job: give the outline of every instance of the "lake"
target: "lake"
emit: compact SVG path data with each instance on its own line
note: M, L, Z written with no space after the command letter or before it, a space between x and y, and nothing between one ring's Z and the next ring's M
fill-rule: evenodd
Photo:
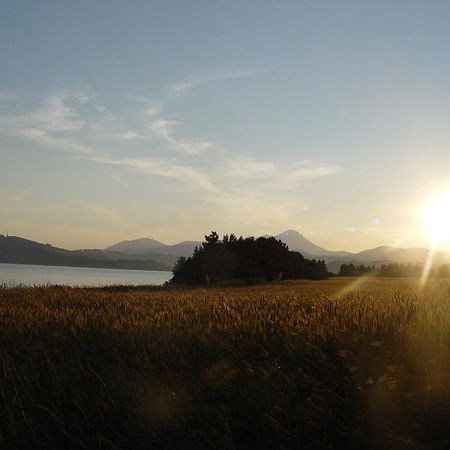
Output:
M0 284L17 285L44 285L48 284L55 285L99 287L99 286L116 285L160 285L169 280L172 276L172 272L160 271L128 270L118 269L87 268L58 266L30 265L20 264L10 264L0 263Z

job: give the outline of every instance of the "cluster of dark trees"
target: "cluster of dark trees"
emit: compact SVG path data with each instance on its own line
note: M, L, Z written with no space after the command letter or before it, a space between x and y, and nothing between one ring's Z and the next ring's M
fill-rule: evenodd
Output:
M339 271L338 276L359 276L374 272L377 268L374 266L366 266L362 264L358 265L352 264L354 263L350 263L348 264L342 264Z
M353 264L342 264L339 271L338 276L361 276L370 273L373 275L383 277L420 277L423 272L423 266L418 265L391 263L393 264L383 264L379 267L373 266L366 266L362 264L357 265ZM440 267L435 267L430 270L429 276L435 278L450 278L450 265L443 265Z
M282 242L273 237L262 237L258 238L250 237L245 238L241 237L237 238L234 234L226 235L221 239L217 233L213 231L210 235L205 236L205 240L200 247L196 248L192 256L179 258L173 270L172 283L197 284L205 284L221 282L229 280L241 280L249 282L281 280L286 279L325 279L329 275L324 261L309 260L304 258L299 252L292 251Z

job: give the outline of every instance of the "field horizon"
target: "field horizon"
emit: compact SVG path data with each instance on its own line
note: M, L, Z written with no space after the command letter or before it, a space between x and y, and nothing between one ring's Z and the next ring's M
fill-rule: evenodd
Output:
M371 278L358 277L311 281L292 281L240 288L210 288L158 289L134 288L0 287L0 391L0 447L10 448L187 449L219 448L228 449L264 448L307 449L363 448L374 449L444 448L449 442L447 400L449 381L450 284L444 280L431 280L422 288L417 279Z

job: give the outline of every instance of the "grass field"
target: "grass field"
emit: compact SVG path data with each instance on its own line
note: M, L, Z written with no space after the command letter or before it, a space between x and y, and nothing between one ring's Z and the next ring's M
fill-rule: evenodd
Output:
M335 278L326 281L286 283L242 288L165 290L133 289L115 290L60 288L0 288L0 449L69 449L74 448L125 449L336 449L425 449L450 448L450 287L447 281L434 281L421 291L415 279L375 279L363 280Z

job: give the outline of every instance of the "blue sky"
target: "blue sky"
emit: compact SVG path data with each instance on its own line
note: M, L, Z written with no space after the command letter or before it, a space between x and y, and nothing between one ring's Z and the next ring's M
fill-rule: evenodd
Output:
M170 243L185 239L199 239L212 229L246 235L276 233L293 227L318 244L334 249L358 250L382 244L424 245L417 211L435 189L450 184L450 60L447 55L450 47L450 3L446 1L129 1L0 1L0 231L72 248L103 247L119 240L147 236Z

